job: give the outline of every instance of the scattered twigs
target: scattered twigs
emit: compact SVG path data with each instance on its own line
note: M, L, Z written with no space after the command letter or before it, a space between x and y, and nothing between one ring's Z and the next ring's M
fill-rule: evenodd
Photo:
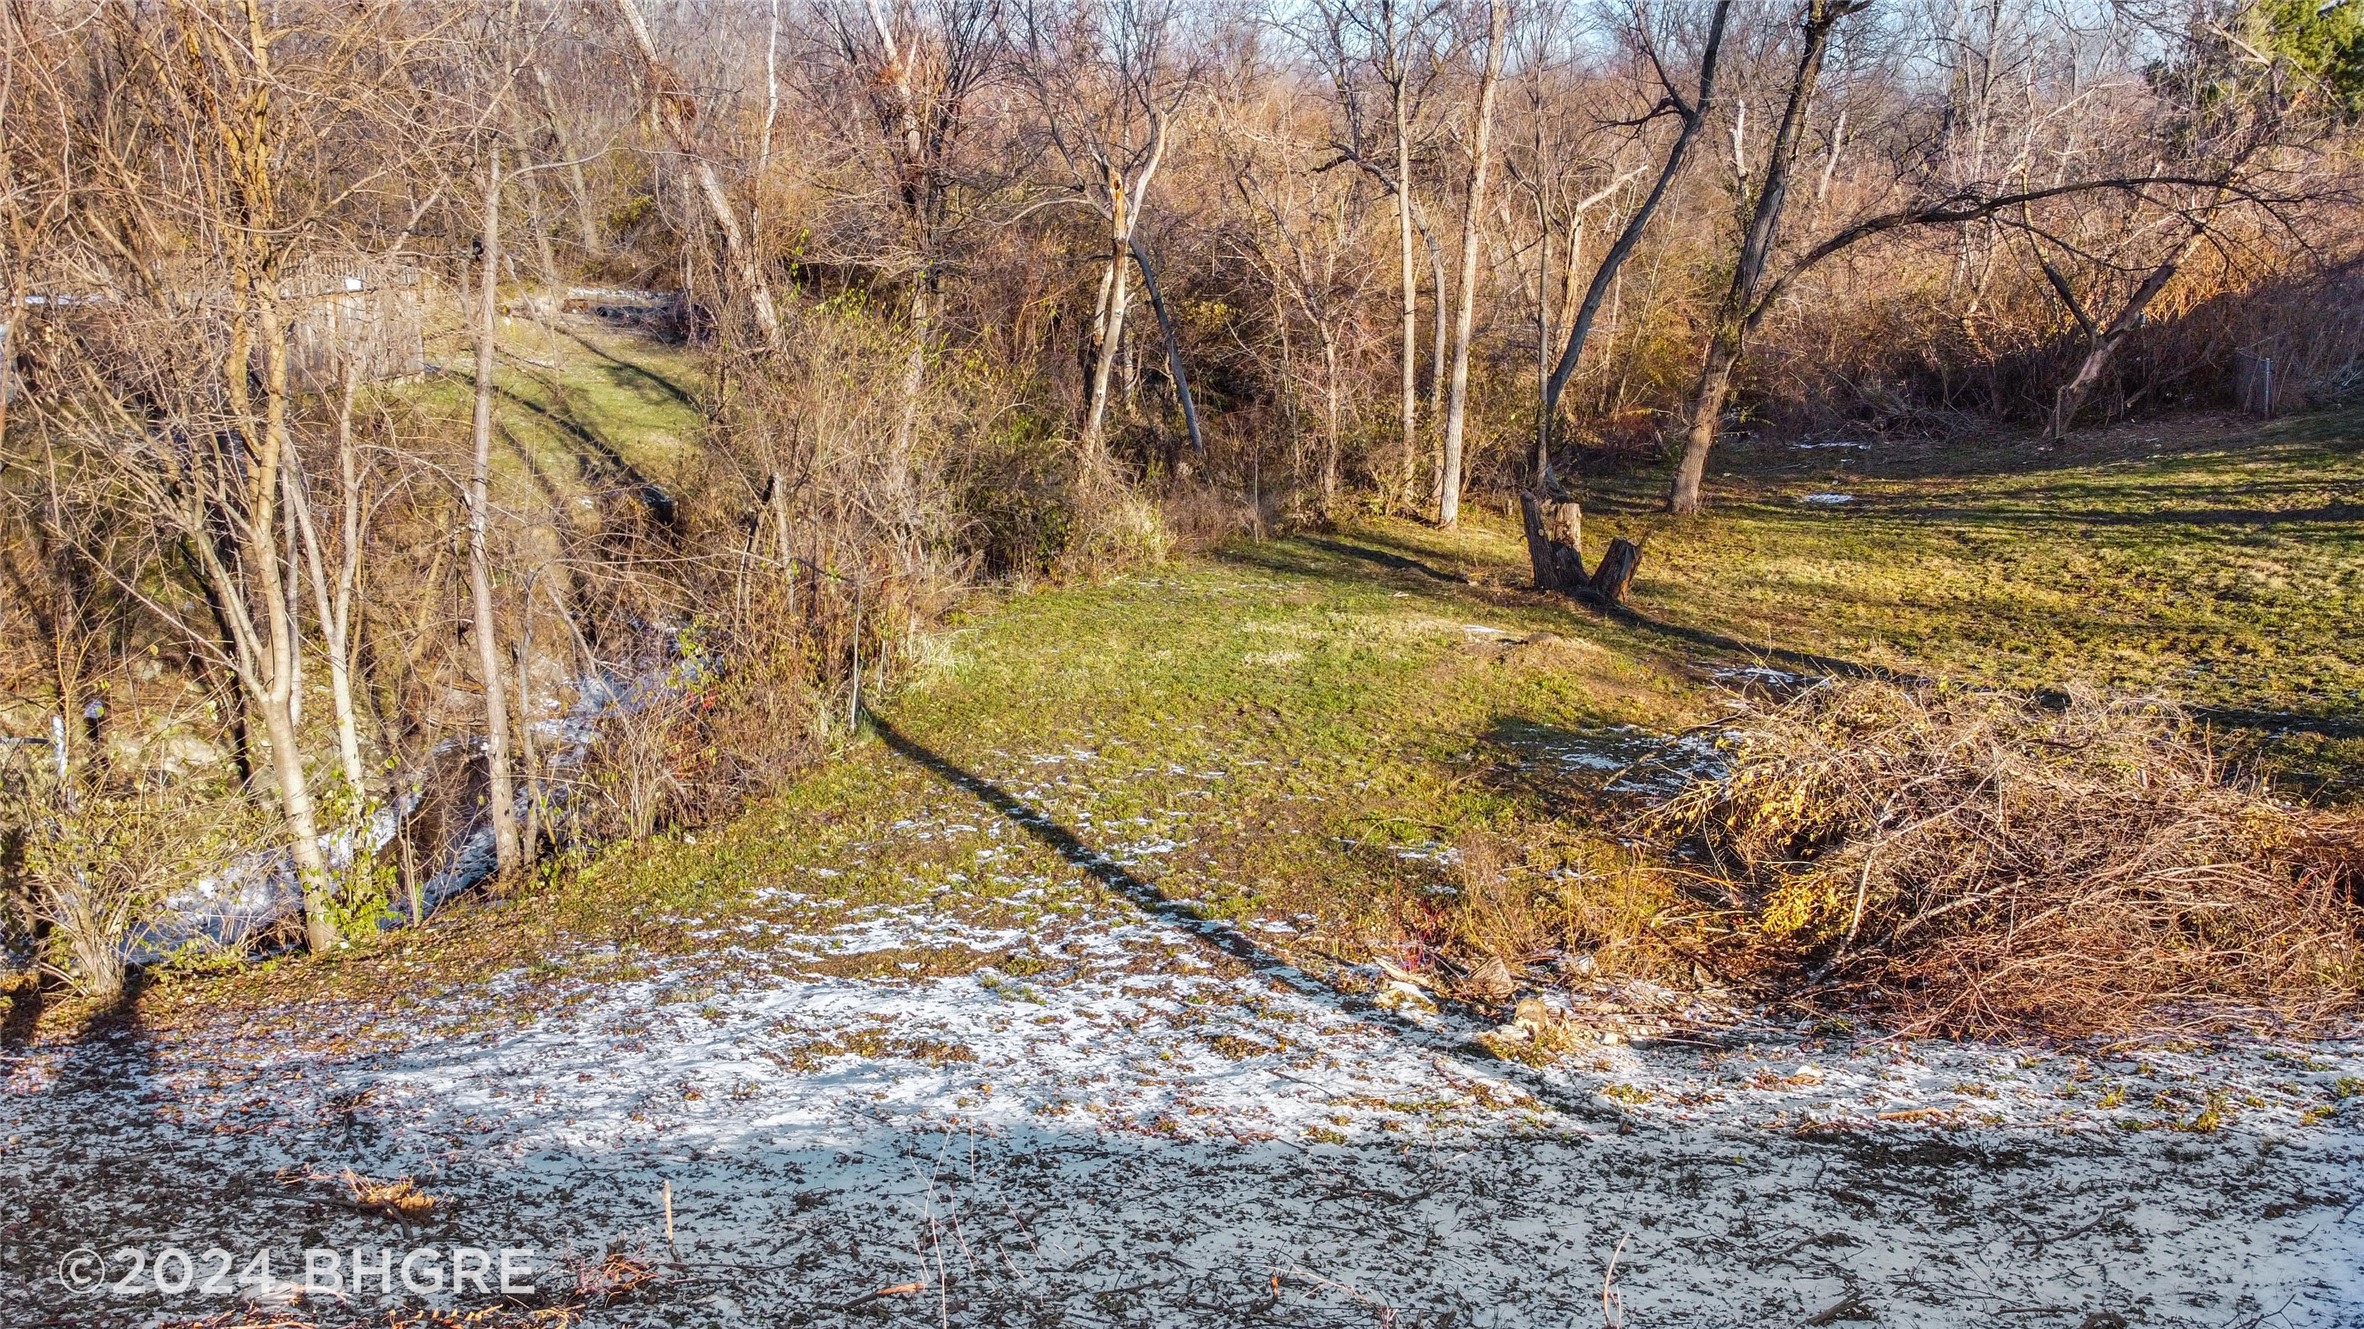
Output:
M1617 1264L1628 1237L1622 1234L1606 1265L1601 1291L1601 1299L1605 1329L1623 1329L1624 1323L1621 1295L1614 1286Z
M406 1177L383 1181L363 1176L350 1169L335 1173L321 1173L306 1167L281 1172L279 1179L286 1183L326 1182L340 1184L347 1190L349 1205L359 1212L396 1219L407 1225L424 1221L438 1206L438 1200L421 1189L414 1179Z

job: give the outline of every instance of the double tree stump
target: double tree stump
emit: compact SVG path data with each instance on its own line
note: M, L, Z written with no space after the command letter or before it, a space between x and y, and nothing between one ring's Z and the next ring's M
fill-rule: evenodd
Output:
M1588 575L1581 554L1582 515L1578 503L1540 499L1530 494L1520 498L1536 587L1572 596L1594 597L1611 604L1624 604L1641 555L1641 545L1621 537L1613 538L1598 567Z

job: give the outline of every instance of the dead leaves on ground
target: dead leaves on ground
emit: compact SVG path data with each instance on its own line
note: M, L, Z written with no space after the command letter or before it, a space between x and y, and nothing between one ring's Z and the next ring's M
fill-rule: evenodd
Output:
M440 1202L420 1188L415 1180L407 1176L385 1181L363 1176L349 1168L334 1174L317 1172L307 1168L280 1173L280 1180L287 1183L320 1182L340 1183L347 1189L351 1205L362 1212L395 1219L407 1226L423 1222L434 1213Z

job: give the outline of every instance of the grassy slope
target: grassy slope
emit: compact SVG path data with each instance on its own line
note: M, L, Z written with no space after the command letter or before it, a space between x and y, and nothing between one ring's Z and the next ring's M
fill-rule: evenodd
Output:
M606 490L668 484L703 422L695 396L703 384L696 352L569 318L550 331L527 319L504 319L496 371L494 471L498 502L520 512ZM472 352L460 335L439 336L432 348L446 372L405 390L442 438L466 445L473 407Z
M2273 739L2276 752L2325 772L2357 769L2353 725L2364 716L2364 638L2347 631L2364 599L2364 466L2346 420L2311 419L2248 434L2196 428L2173 443L2124 434L2029 471L2002 455L1936 461L1907 452L1832 474L1825 453L1738 455L1708 522L1672 523L1648 514L1640 481L1593 504L1591 553L1615 530L1649 532L1634 615L1608 616L1525 592L1522 543L1507 520L1482 515L1454 534L1393 521L1227 549L1103 585L1061 588L988 606L923 645L918 669L880 710L897 735L1033 808L1090 848L1118 854L1159 892L1208 914L1289 921L1317 951L1343 946L1440 879L1432 848L1569 809L1598 776L1553 761L1567 750L1630 751L1616 725L1663 731L1709 718L1720 702L1703 675L1714 666L1838 657L1905 670L2034 686L2085 678L2163 689L2227 712L2291 711L2317 720ZM1021 927L1090 907L1098 889L1049 847L1013 833L973 797L872 737L732 825L611 851L541 908L452 921L454 971L552 956L554 933L631 940L624 956L583 961L604 969L640 950L699 951L716 924L823 929L860 907L928 900L984 925ZM1799 504L1801 494L1838 489L1859 497L1835 512ZM958 949L889 959L930 970Z
M883 709L897 731L963 769L995 781L1101 849L1168 835L1185 846L1139 870L1166 894L1212 914L1265 916L1331 932L1356 932L1437 875L1422 849L1561 811L1582 792L1548 758L1591 741L1618 753L1613 725L1671 729L1709 717L1718 703L1701 672L1756 659L1811 668L1817 656L2027 687L2087 681L2163 689L2226 715L2291 712L2268 750L2326 776L2355 768L2354 726L2364 715L2364 639L2346 628L2364 607L2364 466L2346 420L2316 419L2234 434L2198 426L2173 443L2138 434L2101 437L2032 471L2005 454L1937 463L1906 452L1874 468L1741 455L1711 521L1674 524L1647 514L1639 486L1595 506L1593 552L1615 531L1647 529L1650 549L1633 616L1613 618L1520 591L1524 547L1506 521L1485 516L1452 535L1393 521L1225 550L1148 575L1024 597L983 612L939 641L932 663ZM803 862L834 862L942 786L907 762L872 746L716 839L611 859L593 895L609 901L691 893L681 904L706 913L752 884L790 880ZM829 889L873 901L912 887L911 863L890 853ZM1044 780L1032 760L1078 749L1098 754L1089 772ZM1859 497L1835 512L1796 501L1836 487ZM1469 631L1471 625L1560 639L1523 646ZM945 873L973 846L958 835L942 846Z

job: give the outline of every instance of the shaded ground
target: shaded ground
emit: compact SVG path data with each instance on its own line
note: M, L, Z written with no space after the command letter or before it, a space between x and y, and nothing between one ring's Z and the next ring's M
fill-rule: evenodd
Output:
M1652 480L1615 480L1592 514L1596 545L1612 530L1650 535L1636 596L1643 614L1764 647L1812 652L1904 671L2044 688L2072 679L2165 692L2209 712L2234 735L2263 737L2297 783L2352 794L2364 752L2364 548L2364 431L2351 413L2270 422L2198 417L2091 431L2050 452L2021 437L1983 446L1862 437L1735 446L1709 492L1716 511L1706 522L1673 522L1654 513Z

